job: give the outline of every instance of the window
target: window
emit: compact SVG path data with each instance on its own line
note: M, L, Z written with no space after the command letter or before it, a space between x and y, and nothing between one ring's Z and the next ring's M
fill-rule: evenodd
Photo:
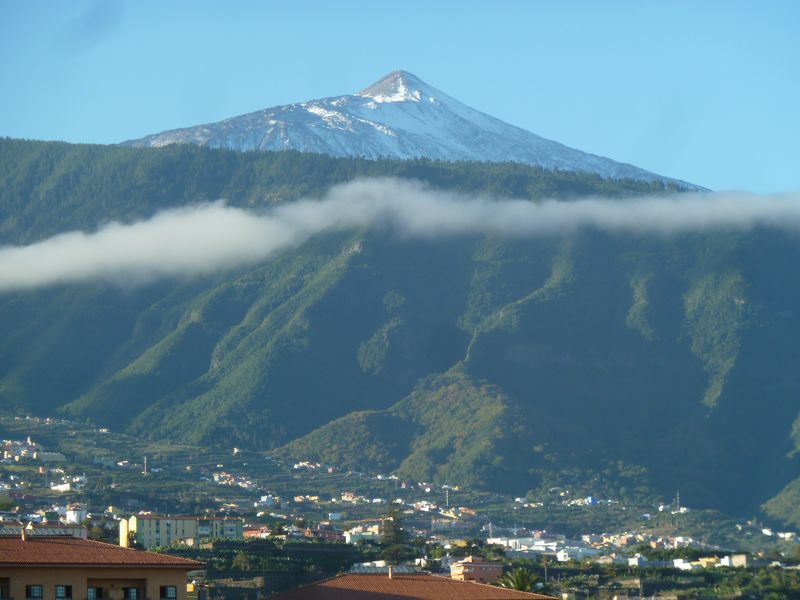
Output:
M177 590L176 586L160 586L160 600L176 600L177 596Z
M103 597L103 592L102 588L96 587L87 587L87 600L101 600Z
M123 588L123 596L124 600L138 600L138 588Z
M55 596L56 600L71 600L72 596L72 586L56 585L55 588Z
M26 598L29 600L39 600L43 598L43 585L26 585Z

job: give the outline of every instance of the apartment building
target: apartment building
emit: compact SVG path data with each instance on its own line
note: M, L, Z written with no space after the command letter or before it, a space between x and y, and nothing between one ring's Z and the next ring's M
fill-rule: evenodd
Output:
M119 534L119 546L128 547L134 542L140 544L146 549L177 544L193 545L204 539L244 540L243 520L239 517L180 516L170 515L137 514L120 521Z

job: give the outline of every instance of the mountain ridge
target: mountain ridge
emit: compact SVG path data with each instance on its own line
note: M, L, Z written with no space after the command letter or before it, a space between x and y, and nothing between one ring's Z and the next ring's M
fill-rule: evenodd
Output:
M398 70L390 73L355 94L330 97L268 108L212 123L170 130L121 143L138 147L158 147L176 143L193 144L238 150L296 150L342 157L387 158L411 159L426 158L449 161L517 162L553 170L582 171L597 174L605 178L663 182L694 190L705 189L691 183L655 174L629 164L581 151L542 137L474 109L423 81L407 71Z

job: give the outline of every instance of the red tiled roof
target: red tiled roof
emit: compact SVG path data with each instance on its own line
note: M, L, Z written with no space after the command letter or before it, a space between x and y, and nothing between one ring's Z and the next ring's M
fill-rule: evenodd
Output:
M230 516L204 516L182 515L141 514L133 514L137 519L148 520L146 519L178 520L211 521L242 520L242 517Z
M390 578L385 574L372 574L348 573L314 583L273 597L285 600L345 600L349 599L368 600L372 598L383 600L413 599L418 600L472 600L553 599L548 596L470 582L455 581L450 578L421 573L409 574L395 574Z
M0 566L86 566L90 565L97 566L132 567L136 566L184 568L188 570L200 568L203 564L196 561L99 542L68 537L47 537L31 536L24 540L18 536L0 537Z

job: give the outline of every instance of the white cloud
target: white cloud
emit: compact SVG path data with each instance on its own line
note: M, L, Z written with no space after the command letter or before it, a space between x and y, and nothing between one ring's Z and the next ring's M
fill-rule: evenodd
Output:
M766 196L742 193L709 193L627 199L588 199L566 202L558 201L496 200L433 190L419 183L393 179L373 179L353 181L334 188L323 198L304 200L257 213L226 206L221 202L191 206L162 212L150 219L127 225L112 223L92 233L73 232L61 234L29 246L0 248L0 291L19 290L60 283L103 279L138 282L165 277L206 274L229 267L256 263L290 247L298 246L316 234L359 227L382 228L401 236L428 237L491 233L518 237L566 233L589 226L612 232L665 235L714 229L746 229L762 226L800 231L800 195Z

